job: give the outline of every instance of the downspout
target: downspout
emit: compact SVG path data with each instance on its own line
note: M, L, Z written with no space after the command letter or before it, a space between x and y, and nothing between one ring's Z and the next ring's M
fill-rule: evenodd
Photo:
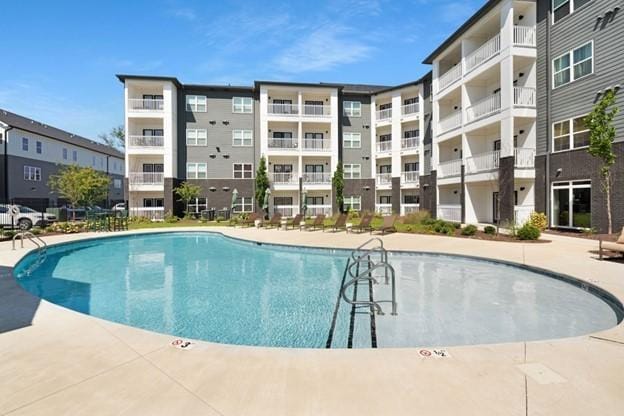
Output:
M111 176L109 170L109 160L110 156L108 154L106 157L106 173L109 178L111 178ZM107 189L107 200L106 202L109 207L110 207L110 183Z
M551 91L552 93L551 63L550 59L551 55L551 26L552 20L550 5L547 12L546 33L546 40L545 57L547 66L546 71L547 80L546 103L546 164L544 177L545 185L545 213L549 221L549 227L552 223L551 212L552 212L551 205L550 190L551 186L550 179L550 167L551 145Z
M14 128L11 126L7 126L4 131L4 185L5 194L4 196L6 204L9 202L9 181L8 152L8 132Z

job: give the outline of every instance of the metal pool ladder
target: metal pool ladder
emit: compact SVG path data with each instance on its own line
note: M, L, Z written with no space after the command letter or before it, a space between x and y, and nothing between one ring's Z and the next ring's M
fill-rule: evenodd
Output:
M388 261L388 254L380 238L376 237L370 239L352 251L348 259L346 268L348 274L351 279L344 282L341 289L341 296L345 302L357 306L368 306L379 315L384 315L380 302L391 302L392 306L392 315L397 315L396 289L395 280L395 271ZM360 282L379 283L377 279L372 275L372 271L384 269L385 285L391 284L391 294L392 299L389 301L379 301L371 299L367 301L359 301L354 298L350 299L345 292L349 287Z
M15 250L16 240L19 237L21 244L21 248L24 248L24 239L26 238L33 243L36 247L37 258L28 268L25 272L27 276L42 263L46 260L47 254L47 243L42 239L36 235L31 232L23 230L13 236L12 243L12 249Z

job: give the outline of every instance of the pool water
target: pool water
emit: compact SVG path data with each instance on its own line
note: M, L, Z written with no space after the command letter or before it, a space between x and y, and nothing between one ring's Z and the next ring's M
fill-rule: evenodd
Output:
M603 298L568 282L514 266L449 255L391 253L390 262L397 270L398 315L371 316L366 308L354 308L338 298L349 251L269 245L242 241L209 232L147 234L99 239L54 246L49 249L46 260L29 274L25 272L36 258L31 254L16 266L15 274L20 284L34 295L68 308L112 321L176 336L239 345L316 348L442 346L534 340L581 335L612 327L619 322L621 312ZM361 284L356 287L358 299L389 299L389 286Z

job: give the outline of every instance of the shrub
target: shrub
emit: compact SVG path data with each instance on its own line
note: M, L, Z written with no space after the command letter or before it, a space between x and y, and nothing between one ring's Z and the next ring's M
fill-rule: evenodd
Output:
M518 229L517 229L516 233L517 237L521 240L537 240L540 236L541 233L539 229L530 223L528 222Z
M428 211L424 210L423 211L419 211L408 214L404 216L403 223L406 224L421 224L425 222L426 220L430 219L430 215Z
M442 234L453 235L455 232L455 227L453 223L448 222L441 220L437 220L433 226L433 230L437 233Z
M461 227L461 223L458 223L454 222L456 223L451 223L454 227L456 229L460 229Z
M177 216L173 215L171 211L167 211L167 212L164 217L164 221L167 223L175 223L179 221L179 219Z
M468 225L461 230L461 234L465 236L471 236L475 235L477 231L477 227L474 225Z
M530 215L529 220L528 222L532 225L537 228L541 231L543 231L547 228L548 222L546 215L544 213L532 211Z
M484 232L485 234L494 235L496 232L496 228L493 226L489 225L484 228Z
M85 223L77 222L57 222L53 224L47 229L53 232L65 233L66 234L73 233L77 233L85 231L86 225Z
M129 218L129 222L135 224L144 224L151 223L151 219L147 217L141 216L134 216Z
M216 218L216 222L219 223L225 220L225 217L223 216L217 216Z

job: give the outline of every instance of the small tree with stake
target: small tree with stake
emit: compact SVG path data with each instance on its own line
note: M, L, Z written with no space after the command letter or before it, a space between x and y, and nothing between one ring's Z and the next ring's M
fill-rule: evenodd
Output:
M185 216L189 216L189 207L190 201L199 197L201 189L201 187L199 186L185 181L173 190L178 196L180 201L184 202L185 206Z
M611 203L613 180L611 169L615 163L616 155L613 148L616 132L613 121L619 110L615 105L615 94L613 90L609 90L603 95L601 99L594 107L591 113L584 119L590 133L590 141L588 151L589 154L599 159L601 163L600 168L601 186L605 195L608 227L608 233L612 234L612 210Z
M263 207L266 192L269 187L269 181L267 173L266 160L264 156L260 158L258 167L256 172L255 187L255 199L259 207Z
M110 178L106 175L90 167L80 167L76 165L69 165L60 169L58 174L51 176L48 182L48 186L62 197L68 200L73 210L72 220L75 220L76 213L75 208L79 206L91 206L105 199L107 194L110 183Z
M344 173L342 163L339 163L335 171L332 179L332 183L336 193L335 197L336 203L340 212L343 213L343 206L344 198L343 194L344 188Z

